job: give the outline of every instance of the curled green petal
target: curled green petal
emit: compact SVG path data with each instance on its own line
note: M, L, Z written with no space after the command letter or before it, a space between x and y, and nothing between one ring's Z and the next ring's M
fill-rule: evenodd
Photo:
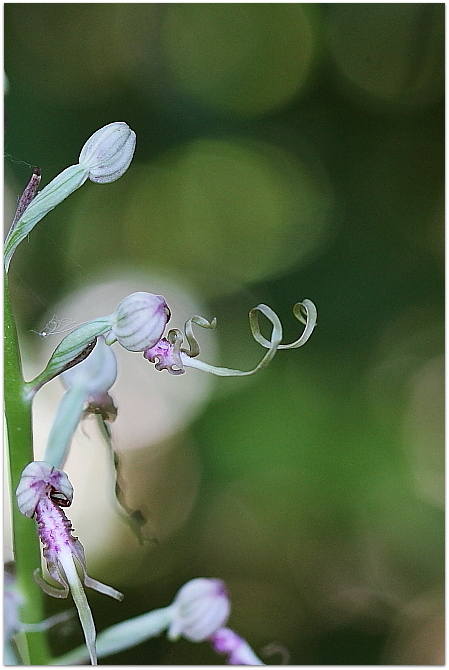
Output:
M186 321L184 328L185 336L187 341L189 345L189 351L183 349L183 351L191 357L195 357L199 355L200 349L197 341L193 332L192 324L194 323L199 326L203 328L210 329L214 329L217 323L215 318L210 322L206 319L200 316L194 316Z
M316 307L312 301L306 299L302 302L296 303L293 308L293 314L299 321L305 324L305 329L299 338L291 344L280 345L278 349L290 349L297 348L304 345L310 337L316 325L317 319L317 311Z
M67 584L60 588L50 585L41 575L38 567L33 573L33 577L36 582L42 589L46 594L56 598L67 598L69 593L69 588ZM62 579L58 581L62 584Z
M282 326L280 320L273 310L266 305L261 304L251 310L249 315L251 328L254 336L254 328L258 328L258 319L257 315L259 311L266 316L273 326L272 333L270 341L264 339L268 346L268 351L259 363L252 370L244 371L213 366L196 359L190 358L188 354L181 352L181 359L184 366L196 368L220 376L249 376L266 367L274 356L282 339ZM259 343L259 339L255 338Z
M167 333L167 338L170 344L173 345L173 354L176 361L178 361L180 356L181 346L183 342L183 337L181 331L178 329L172 329Z
M305 325L305 329L299 338L290 344L279 344L278 349L289 349L298 348L306 343L310 337L316 324L317 316L317 311L313 302L307 299L302 302L296 303L293 308L293 313L296 319ZM257 312L252 317L250 312L250 320L252 333L255 340L266 348L271 348L271 342L261 335L259 325Z
M96 343L97 336L102 335L110 331L111 327L111 317L104 317L93 320L81 325L63 339L53 353L44 371L33 380L25 384L25 396L29 398L33 396L43 385L58 375L72 367L86 358L92 351Z

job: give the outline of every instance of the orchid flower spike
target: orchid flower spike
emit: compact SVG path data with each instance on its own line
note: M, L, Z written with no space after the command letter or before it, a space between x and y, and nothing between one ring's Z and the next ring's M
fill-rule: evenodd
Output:
M136 135L125 122L115 122L105 126L94 133L83 146L80 154L78 163L67 168L53 179L41 192L37 193L41 173L35 168L30 181L19 201L17 211L5 242L4 253L5 270L8 271L10 261L15 250L19 244L30 232L41 219L89 179L97 183L110 183L122 176L129 166L135 150Z
M73 488L66 474L43 461L34 461L24 468L16 493L18 506L23 515L36 519L38 526L38 533L44 548L43 552L49 574L62 588L58 588L50 585L36 572L34 576L36 581L46 593L54 597L67 598L70 589L80 619L92 665L97 665L97 660L95 644L96 634L93 618L82 584L77 572L76 563L81 568L85 585L118 600L122 600L123 595L111 587L87 576L84 550L79 540L72 535L72 527L62 508L71 505L73 494Z
M113 421L117 413L117 409L109 392L117 377L117 361L114 351L105 344L104 337L99 336L91 354L79 363L61 374L61 379L67 390L59 403L54 421L48 438L44 460L59 469L63 467L68 455L74 433L79 422L85 413L92 413L99 414L103 420Z
M290 344L281 344L283 335L282 325L276 313L267 305L261 304L251 310L249 316L251 332L255 340L268 350L260 362L251 370L245 371L213 366L196 358L200 352L199 346L193 332L193 324L209 329L215 328L216 320L210 322L199 316L193 316L184 325L184 336L179 329L173 329L169 331L167 337L162 338L155 344L144 351L144 357L155 365L157 370L165 370L174 375L185 373L185 367L193 367L220 376L247 376L251 375L267 366L274 356L278 349L290 349L297 348L305 344L310 337L316 324L316 306L306 298L303 302L295 304L293 309L294 317L305 325L303 332L299 338ZM268 319L272 326L271 340L262 336L259 325L259 312ZM189 348L182 347L185 338Z
M88 321L77 327L62 340L53 353L44 371L31 381L25 384L24 397L29 400L47 382L78 364L87 358L95 348L98 338L104 334L106 344L111 345L115 342L119 342L127 351L142 352L156 344L162 336L167 323L170 317L170 311L163 297L146 292L136 292L123 299L113 314Z

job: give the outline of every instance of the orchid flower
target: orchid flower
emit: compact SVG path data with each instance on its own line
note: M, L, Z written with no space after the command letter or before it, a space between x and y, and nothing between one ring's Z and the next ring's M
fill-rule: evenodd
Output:
M43 553L50 576L59 584L61 588L54 587L48 583L36 572L34 576L36 581L46 593L54 597L66 598L70 590L75 603L83 630L92 666L97 665L97 660L95 644L96 634L93 618L76 566L77 563L81 568L85 585L121 601L124 595L111 587L87 576L84 550L79 540L72 535L72 527L62 508L70 505L73 497L73 488L66 474L43 461L34 461L24 469L16 493L18 506L22 514L30 518L35 518L38 525L38 533L44 548Z
M136 535L140 543L143 542L141 527L145 521L142 511L128 508L119 474L121 462L119 455L113 446L110 424L115 420L118 410L109 392L117 377L117 360L113 349L105 344L104 336L98 336L94 349L89 356L76 365L71 367L59 376L66 390L58 406L48 439L43 460L58 469L63 468L68 456L73 436L80 421L86 416L95 415L103 438L108 448L115 473L115 502L118 513Z
M294 305L293 314L305 327L299 338L288 344L282 344L283 331L280 319L272 309L264 304L260 304L251 310L249 314L251 332L255 340L267 350L263 358L253 369L246 371L214 366L197 359L200 349L193 331L193 324L206 329L213 329L216 325L216 320L209 321L201 316L194 316L187 320L184 327L184 334L178 329L171 329L164 338L163 333L171 315L170 311L163 296L142 292L137 292L126 297L119 305L114 313L108 316L100 317L81 325L64 338L55 350L45 370L33 380L25 384L25 397L31 397L46 383L88 357L94 349L97 338L104 334L106 344L111 345L116 342L129 351L142 352L145 358L154 364L157 370L166 370L175 376L185 373L185 367L193 367L220 376L249 376L266 367L278 349L292 349L301 347L308 341L316 324L317 312L314 303L307 299ZM259 314L263 314L272 325L271 339L266 339L261 333L259 323ZM187 347L183 346L185 338Z
M82 324L76 328L64 338L56 348L43 372L33 380L25 384L24 395L27 399L31 399L40 388L47 382L78 364L89 356L95 348L98 337L104 335L106 344L110 345L117 342L126 349L130 351L143 351L155 345L162 336L166 325L170 317L170 311L163 297L145 292L136 292L123 299L113 314L97 318Z
M192 642L209 641L216 652L230 654L228 663L246 665L263 665L246 642L230 629L224 627L230 614L231 606L225 584L221 579L196 578L189 581L180 588L170 606L157 609L112 626L99 634L97 640L97 654L99 658L118 653L159 635L166 629L168 640L175 641L182 637ZM86 652L84 647L80 647L54 660L54 665L80 664L86 660Z

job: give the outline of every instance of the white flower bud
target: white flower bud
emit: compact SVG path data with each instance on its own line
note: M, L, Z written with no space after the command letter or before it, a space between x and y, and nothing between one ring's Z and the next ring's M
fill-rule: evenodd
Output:
M168 632L168 638L173 641L177 640L181 635L191 642L199 642L208 638L225 624L230 612L230 604L224 583L220 580L216 579L197 578L186 583L178 592L171 606L172 610L172 620Z
M170 316L170 311L163 296L153 294L145 292L136 292L126 297L118 306L112 317L112 331L106 338L107 345L117 341L127 350L136 352L143 351L155 345L161 337Z
M80 153L79 162L89 170L89 180L98 183L110 183L122 176L129 166L133 157L136 143L136 135L125 122L113 122L96 131L85 143Z
M63 506L67 506L71 504L73 497L73 488L65 472L55 469L50 463L43 461L33 461L24 468L16 493L18 506L21 513L28 517L33 517L37 505L42 497L46 495L57 500L58 504Z
M85 391L86 395L93 395L105 393L109 390L116 380L117 374L117 360L114 352L110 347L105 344L104 337L99 336L96 344L91 354L81 362L62 373L61 378L66 388L82 387Z

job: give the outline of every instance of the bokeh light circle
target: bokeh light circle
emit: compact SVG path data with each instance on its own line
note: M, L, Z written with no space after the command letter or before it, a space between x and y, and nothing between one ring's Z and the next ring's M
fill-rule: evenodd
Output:
M360 92L384 103L419 108L425 107L444 97L444 18L444 6L436 4L366 3L355 4L337 3L328 6L328 47L344 82L355 87Z
M240 140L201 139L189 143L144 167L135 176L133 190L128 199L129 206L125 214L126 235L124 241L131 256L140 263L170 264L182 271L187 270L205 274L206 281L201 287L208 296L219 290L219 276L245 283L276 275L302 262L318 249L326 236L332 198L328 183L323 174L304 161L297 161L287 152L271 145Z
M216 110L242 117L249 117L276 110L289 102L302 89L308 78L318 47L317 24L315 14L310 5L298 4L213 4L172 4L167 6L162 37L167 64L176 84L185 92Z

